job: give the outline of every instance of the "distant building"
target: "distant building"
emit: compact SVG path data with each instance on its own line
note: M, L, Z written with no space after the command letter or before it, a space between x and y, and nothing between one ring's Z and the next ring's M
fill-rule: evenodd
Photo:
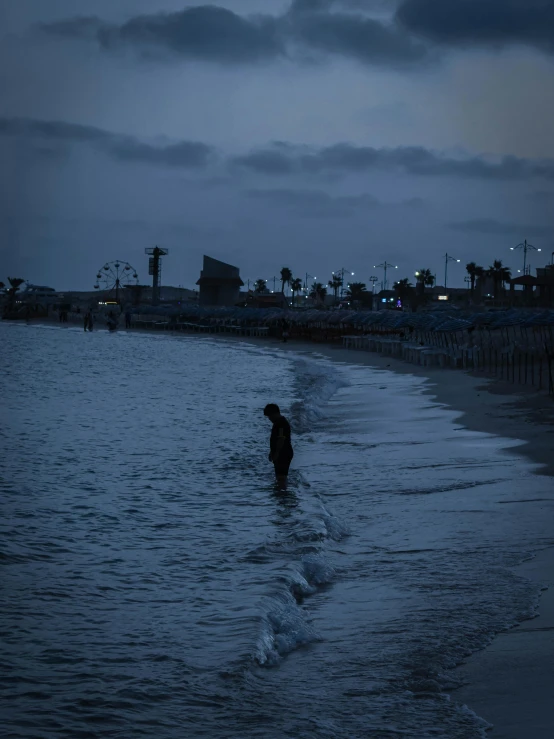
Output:
M47 286L40 286L27 283L24 291L20 292L18 298L20 300L38 300L51 299L55 298L57 294L55 289Z
M510 296L512 301L516 300L518 304L537 305L548 307L554 306L554 265L547 265L545 268L536 268L536 278L530 274L526 274L510 280ZM519 286L521 290L515 290Z
M203 268L199 279L196 283L199 287L199 304L206 306L234 306L240 301L240 288L244 285L239 273L239 268L204 255L203 262Z

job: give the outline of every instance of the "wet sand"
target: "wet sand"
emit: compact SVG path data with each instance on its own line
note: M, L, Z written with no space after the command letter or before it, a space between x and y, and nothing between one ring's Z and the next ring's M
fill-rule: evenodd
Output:
M545 588L540 599L537 616L508 631L498 634L489 647L473 655L457 670L459 678L465 685L452 693L452 699L465 704L493 726L488 735L493 739L550 739L554 734L554 714L551 707L554 685L552 658L554 654L554 547L540 551L534 559L524 563L516 569L519 574L535 581ZM426 392L440 403L460 412L459 423L469 429L523 442L518 446L510 446L510 452L522 455L537 465L536 474L554 476L554 399L543 393L534 392L492 379L473 376L460 370L422 368L396 359L380 356L366 351L345 349L331 345L294 342L285 344L265 339L237 337L233 339L249 343L268 345L287 351L321 355L339 362L358 363L380 369L429 378ZM552 515L552 508L539 501L530 500L527 504L536 506L536 516Z

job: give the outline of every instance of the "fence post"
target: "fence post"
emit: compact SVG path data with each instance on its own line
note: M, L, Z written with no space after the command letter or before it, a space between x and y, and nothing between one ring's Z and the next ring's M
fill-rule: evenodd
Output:
M525 353L524 373L524 379L525 385L527 385L528 369L528 356L526 351Z

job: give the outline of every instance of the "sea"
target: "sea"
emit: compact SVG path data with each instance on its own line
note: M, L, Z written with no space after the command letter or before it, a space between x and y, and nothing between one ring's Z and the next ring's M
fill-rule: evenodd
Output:
M553 502L552 483L513 449L517 442L464 429L458 412L438 403L425 379L330 359L316 351L285 350L278 345L195 336L98 330L88 334L74 325L31 325L0 323L1 458L0 653L1 736L7 739L251 739L469 739L485 737L487 721L456 701L457 666L501 632L536 613L540 587L517 575L512 567L554 542L554 536L536 501ZM286 490L279 489L268 459L270 424L261 411L268 402L277 402L292 425L295 454Z

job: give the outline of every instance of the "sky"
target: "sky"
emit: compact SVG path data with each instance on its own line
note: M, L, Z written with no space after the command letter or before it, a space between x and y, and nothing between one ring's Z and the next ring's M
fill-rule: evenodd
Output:
M194 288L205 254L239 266L244 281L276 277L285 265L297 276L325 282L342 267L367 285L371 276L384 277L380 264L388 263L391 282L428 267L443 285L446 254L461 260L448 266L448 286L464 287L465 263L473 261L486 267L498 258L515 272L522 267L523 253L510 249L526 240L543 252L527 255L533 268L549 262L554 248L554 95L554 0L221 0L209 4L177 0L0 0L0 280L15 276L60 290L92 290L98 270L108 261L124 260L136 269L141 283L149 283L146 248L158 245L170 251L163 264L162 283Z

